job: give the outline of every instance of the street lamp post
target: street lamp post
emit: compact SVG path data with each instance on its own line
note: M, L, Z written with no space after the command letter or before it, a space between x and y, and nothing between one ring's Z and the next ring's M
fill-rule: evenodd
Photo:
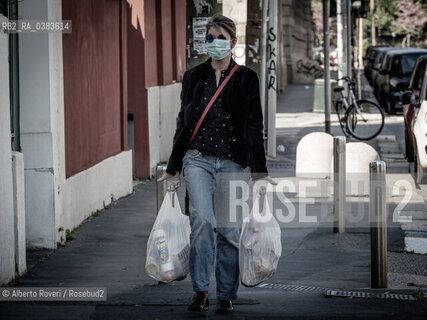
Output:
M347 56L347 76L351 78L352 78L352 61L351 56L352 52L351 37L351 32L352 24L351 13L352 7L351 0L347 0L346 10L347 12L347 20L346 18L347 24L347 34L346 32L347 42L346 54ZM350 106L351 104L351 99L350 95L348 95L348 100Z
M325 133L331 133L331 126L330 115L331 109L330 100L330 80L329 47L329 25L328 21L329 11L329 0L323 0L323 38L324 60L324 94L325 116Z

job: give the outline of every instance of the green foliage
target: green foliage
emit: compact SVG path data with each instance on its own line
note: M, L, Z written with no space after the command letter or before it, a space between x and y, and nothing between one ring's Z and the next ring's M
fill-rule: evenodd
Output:
M413 292L412 295L414 298L420 301L425 301L427 300L425 295L424 294L424 293L419 290L417 290Z
M49 254L47 253L43 255L40 260L43 261L48 259L49 258Z
M385 34L390 35L392 31L391 32L393 22L396 19L394 14L398 11L397 7L400 0L382 0L378 1L378 5L377 9L375 13L375 20L377 27L381 27L384 33Z
M375 24L377 29L380 36L394 36L398 35L402 36L406 35L406 30L403 28L399 28L396 22L399 18L402 19L402 15L400 3L408 1L406 0L375 0L375 9L374 13L375 19ZM426 10L427 0L410 0L411 3L420 4L421 12L421 16L427 15ZM371 21L371 17L369 13L364 26L366 32L370 34ZM421 39L425 34L425 27L424 30L424 34L413 34L419 36ZM413 22L415 24L420 21L418 20ZM409 15L409 9L408 12Z
M398 10L398 3L402 0L375 0L375 12L374 10L375 22L376 28L379 29L382 35L391 36L392 34L391 27L392 29L392 24L396 19L395 15ZM365 30L370 34L371 22L371 14L369 13L364 26Z
M97 210L93 212L92 212L91 216L93 217L100 216L101 212L101 210Z
M66 240L69 241L74 240L75 238L74 230L72 231L68 229L66 229Z

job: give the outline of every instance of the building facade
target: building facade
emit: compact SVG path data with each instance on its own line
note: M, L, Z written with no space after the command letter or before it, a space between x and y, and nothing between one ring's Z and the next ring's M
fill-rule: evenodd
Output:
M304 72L305 66L309 68L316 63L312 59L312 51L314 40L314 27L312 19L311 0L280 0L282 54L280 58L281 62L281 86L283 91L288 83L297 83L308 84L313 83L315 74Z
M9 34L0 32L0 122L0 283L5 283L26 271L25 256L26 248L55 248L66 241L66 232L77 227L94 212L107 206L113 201L133 192L133 177L142 178L153 177L157 163L167 161L171 147L177 114L180 107L181 80L185 69L185 0L39 0L23 1L1 0L1 21L13 20L11 8L24 20L72 21L72 33L22 33L16 37L19 50L13 51L9 45ZM16 87L19 100L10 94L14 78L18 79ZM11 142L11 131L20 144L17 151ZM12 68L12 56L17 56L16 70ZM15 120L20 126L11 125Z

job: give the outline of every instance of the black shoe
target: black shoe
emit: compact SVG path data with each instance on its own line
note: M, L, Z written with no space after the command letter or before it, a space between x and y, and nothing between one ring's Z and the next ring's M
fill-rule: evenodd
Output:
M217 304L216 313L232 313L234 309L233 306L232 301L230 300L218 300Z
M191 303L188 307L188 310L191 311L207 311L209 306L209 301L204 292L197 292L193 297L193 299Z

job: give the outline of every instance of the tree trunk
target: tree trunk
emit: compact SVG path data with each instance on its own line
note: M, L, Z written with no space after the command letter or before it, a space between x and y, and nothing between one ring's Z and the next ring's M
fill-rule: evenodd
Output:
M375 24L374 10L375 8L374 0L370 0L370 5L371 23L371 45L375 46L376 44Z

